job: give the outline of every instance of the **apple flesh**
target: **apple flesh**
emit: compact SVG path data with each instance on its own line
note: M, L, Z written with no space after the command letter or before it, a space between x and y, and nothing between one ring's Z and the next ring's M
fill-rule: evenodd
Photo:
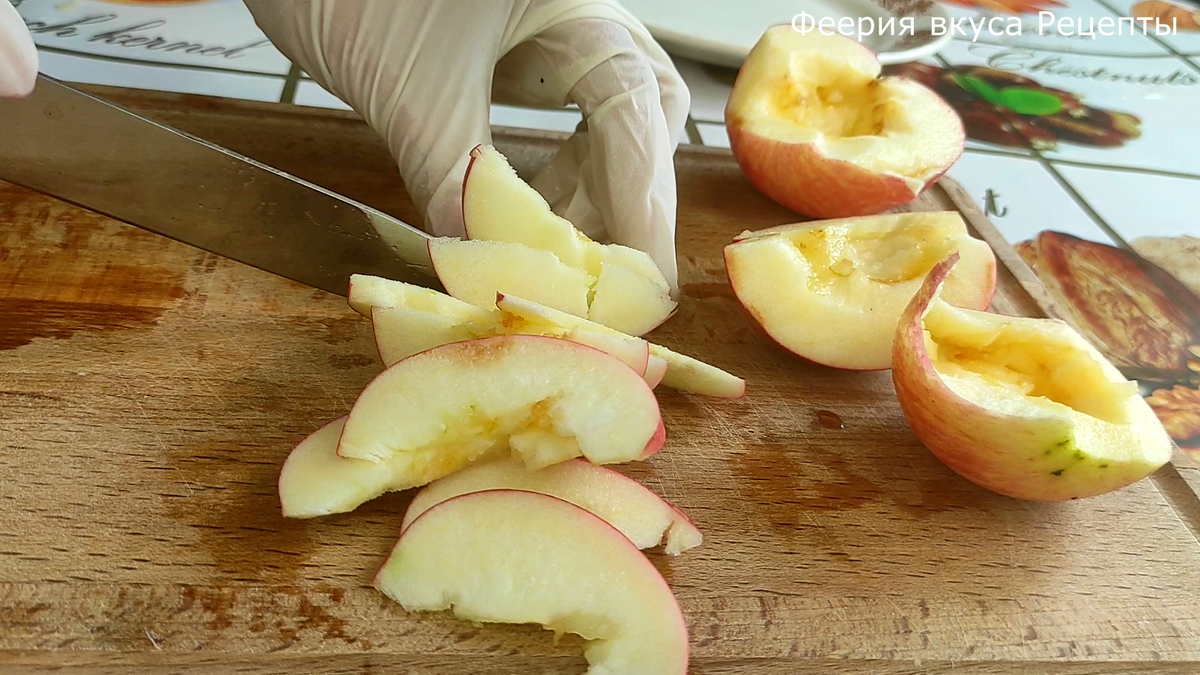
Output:
M348 303L353 310L369 319L373 308L401 307L448 316L469 324L490 325L495 319L494 312L460 300L436 290L370 275L354 274L349 280Z
M416 353L417 347L463 339L463 327L473 338L504 334L528 334L552 336L585 343L614 355L644 374L644 378L652 388L662 384L680 391L727 398L738 398L744 395L745 384L742 379L695 359L576 316L516 297L499 294L497 305L502 311L490 312L430 290L375 277L357 283L356 287L374 289L374 296L362 293L363 312L369 316L378 316L380 320L374 324L376 340L383 362L387 365ZM435 294L450 302L445 308L453 312L463 305L477 312L459 323L430 317L418 312L389 312L392 308L413 309L443 305L426 297L425 293ZM649 354L643 371L639 356L632 355L640 349L644 343ZM374 307L366 303L373 298L384 304Z
M589 292L593 282L585 271L564 265L553 253L517 243L449 238L437 238L429 241L429 252L435 272L448 293L453 297L485 309L494 309L496 293L513 293L577 316L587 316Z
M589 511L616 528L641 550L665 543L665 553L677 555L702 543L702 534L683 512L666 502L640 483L617 472L577 458L533 472L514 460L504 460L474 465L425 486L414 498L407 511L401 529L401 533L423 513L437 504L462 494L497 489L527 490L559 498Z
M874 370L891 368L893 338L900 316L933 266L955 251L962 259L947 280L941 297L953 305L986 310L995 289L996 261L988 244L970 237L960 216L953 212L915 212L801 223L742 235L725 249L725 267L736 298L770 338L792 353L827 366L858 370Z
M994 492L1025 500L1058 501L1097 496L1126 486L1145 477L1169 460L1174 446L1134 382L1126 380L1095 348L1065 323L1057 320L1011 317L953 307L937 296L958 259L953 255L935 266L901 317L894 345L893 380L900 405L915 434L932 453L961 476Z
M593 299L589 306L588 318L592 321L631 335L644 335L660 325L672 315L677 305L670 297L668 289L629 267L617 264L604 263L593 290Z
M507 335L451 343L417 354L392 365L368 384L352 407L336 449L340 457L403 464L397 470L404 480L393 489L419 486L460 469L474 461L508 451L534 470L581 455L598 465L642 459L660 450L665 437L657 402L646 382L624 363L601 351L565 340L529 335Z
M875 214L912 201L959 159L966 138L959 116L943 99L922 84L900 77L880 77L882 68L875 54L851 37L814 31L802 34L785 25L768 29L748 55L739 72L726 107L725 118L733 156L748 179L764 194L785 206L812 218L833 218Z
M586 275L592 300L581 308L573 281L569 297L556 298L563 291L544 287L540 296L517 287L511 277L518 276L523 284L544 277L543 268L553 271L549 278L557 280L565 274L547 258L518 261L475 256L470 275L464 275L459 268L437 268L439 277L452 295L483 305L495 299L486 297L488 289L514 294L589 319L635 337L650 331L670 317L676 306L662 272L645 252L614 244L605 245L589 239L568 221L554 213L543 198L517 175L503 156L493 146L483 145L473 148L463 185L463 217L468 239L525 246L550 253L562 265Z
M404 307L372 307L370 314L377 350L383 365L389 366L413 355L441 345L480 337L481 331L478 326L451 316Z
M578 269L586 269L590 245L594 243L568 221L554 213L543 197L519 176L500 152L490 145L480 145L472 149L463 184L462 204L464 225L468 239L517 243L551 252L565 265Z
M490 490L455 497L434 506L406 528L376 577L373 586L411 612L452 610L456 618L483 623L539 624L553 632L578 634L588 641L584 652L593 672L627 675L684 675L687 670L689 645L686 623L669 586L648 559L620 532L592 513L555 497L526 491Z
M655 359L654 370L647 375L650 365L649 344L644 340L609 331L598 325L581 325L570 329L553 326L537 326L521 321L515 321L500 312L490 312L434 291L387 279L369 278L360 287L373 289L373 296L360 297L361 307L371 319L376 343L382 362L389 366L412 355L443 344L470 339L508 334L529 334L562 338L601 350L621 360L645 378L653 389L661 380L666 366ZM372 299L391 304L385 305L370 305ZM427 294L440 295L442 300L432 300ZM459 311L464 307L471 311Z
M663 380L668 369L668 363L666 359L656 354L648 354L647 368L643 377L651 388L656 388ZM744 384L743 382L741 388L744 394ZM655 346L648 343L648 347Z
M292 450L284 464L279 477L278 490L284 517L301 519L312 518L353 511L359 506L388 492L406 489L413 486L412 464L406 456L377 462L337 456L338 442L347 418L342 417L326 425L308 437ZM497 443L490 452L477 457L476 461L504 457L508 449Z
M665 386L682 391L723 398L741 398L745 392L745 381L727 372L688 356L677 353L654 343L649 343L650 356L664 361L667 366L660 380ZM611 329L518 297L500 294L495 305L507 316L506 320L512 322L518 321L537 326L548 326L568 330L581 327L621 335ZM650 365L646 372L652 371Z

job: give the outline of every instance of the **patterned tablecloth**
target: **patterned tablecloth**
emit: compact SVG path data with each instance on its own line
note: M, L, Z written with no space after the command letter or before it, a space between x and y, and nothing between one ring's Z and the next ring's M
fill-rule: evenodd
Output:
M1200 151L1200 7L1195 0L956 0L946 5L960 30L947 47L929 59L888 68L929 83L961 112L970 137L965 154L949 173L977 197L995 223L1070 309L1079 328L1128 373L1137 373L1162 419L1182 445L1200 445ZM43 72L65 80L331 107L346 107L299 71L263 37L240 0L19 0L15 2L40 47ZM694 95L687 142L726 147L722 111L736 72L680 59L676 60ZM493 106L493 124L570 131L581 118L575 110L535 110ZM1028 103L1031 91L1036 101L1057 100L1051 111ZM1173 26L1171 32L1154 27L1160 18Z

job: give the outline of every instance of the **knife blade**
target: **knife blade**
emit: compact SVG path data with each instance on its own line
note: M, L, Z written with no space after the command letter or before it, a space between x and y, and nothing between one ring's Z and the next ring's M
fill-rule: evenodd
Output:
M152 120L43 75L26 99L0 100L0 178L213 253L313 287L345 296L351 273L371 274L428 286L437 286L427 248L429 235L387 214L244 156Z

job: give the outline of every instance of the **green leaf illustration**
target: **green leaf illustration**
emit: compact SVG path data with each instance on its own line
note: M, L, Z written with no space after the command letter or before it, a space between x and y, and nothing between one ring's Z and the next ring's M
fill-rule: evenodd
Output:
M998 89L981 79L968 75L954 73L950 76L959 86L983 100L994 105L1000 106L1018 114L1037 116L1053 115L1062 111L1064 106L1060 98L1053 94L1027 87L1013 86Z
M997 105L1002 105L1001 100L1001 95L999 91L986 82L973 76L954 73L951 76L958 85L969 92L990 103Z
M1041 116L1053 115L1063 110L1063 104L1060 98L1053 94L1024 87L1012 86L1000 91L1001 100L1000 104L1016 113L1028 115Z

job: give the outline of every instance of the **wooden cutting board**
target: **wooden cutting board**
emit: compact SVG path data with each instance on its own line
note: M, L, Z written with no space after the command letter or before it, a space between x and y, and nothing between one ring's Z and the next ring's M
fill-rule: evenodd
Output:
M568 636L557 644L539 627L475 626L441 615L409 615L369 586L373 573L393 544L409 495L393 493L344 516L288 522L280 514L274 482L286 454L305 434L348 410L361 388L380 370L368 325L344 300L0 182L0 673L421 673L582 673L581 641ZM952 474L914 439L895 401L889 374L835 371L791 358L752 330L731 297L720 253L735 234L795 219L754 191L724 151L684 147L679 154L679 245L683 299L678 314L652 338L746 377L748 396L735 402L661 391L669 445L650 461L620 467L687 511L706 534L705 545L677 558L648 554L674 588L690 626L693 673L1089 673L1195 673L1200 671L1200 480L1183 459L1123 492L1065 504L1027 504L991 494ZM415 222L417 218L381 142L351 114L176 96L101 90L120 103ZM959 209L1004 261L994 310L1035 315L1051 309L1036 281L960 188L945 180L918 207ZM506 131L496 141L525 175L549 157L559 138Z

